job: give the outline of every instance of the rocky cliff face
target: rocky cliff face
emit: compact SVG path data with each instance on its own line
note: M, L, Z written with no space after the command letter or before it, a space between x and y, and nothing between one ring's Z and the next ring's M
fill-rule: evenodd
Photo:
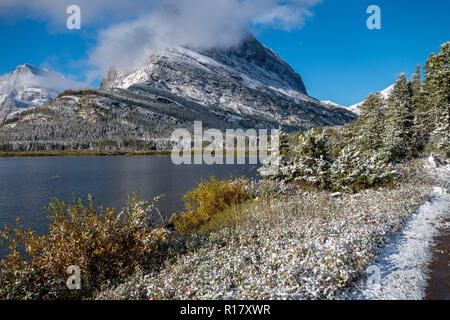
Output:
M296 127L300 129L324 125L338 125L353 120L354 114L344 109L325 105L307 95L306 89L301 77L284 61L275 53L263 45L250 34L247 39L242 42L240 46L225 50L194 50L187 48L179 48L160 51L151 56L145 64L131 71L126 72L112 68L102 83L101 88L105 90L116 88L128 89L136 84L164 90L209 107L213 106L258 120L275 122L281 125Z
M64 78L61 74L45 69L41 69L28 64L17 66L15 71L0 77L0 122L10 118L17 117L22 111L42 105L53 99L62 91L61 82L65 82Z

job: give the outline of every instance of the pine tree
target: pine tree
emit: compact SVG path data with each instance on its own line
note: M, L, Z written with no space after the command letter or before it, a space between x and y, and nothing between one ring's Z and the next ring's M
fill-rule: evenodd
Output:
M408 156L409 150L408 150L411 145L413 125L412 101L411 97L412 95L410 83L407 80L405 74L402 73L394 86L393 91L388 99L388 107L385 113L385 124L386 124L383 136L383 140L384 144L383 149L384 157L386 161L392 162L401 158Z
M328 171L330 166L325 134L316 130L312 130L299 134L297 143L293 148L291 157L280 155L281 159L279 168L275 172L262 169L260 172L264 173L265 177L277 181L282 181L292 183L296 183L304 187L316 187L322 189L327 189L329 185Z
M432 146L448 156L450 153L450 68L450 41L441 46L440 53L431 55L428 59L425 66L425 79L423 85L423 90L426 108L429 113L429 117L425 121L429 119L426 133L430 135L430 142Z
M289 136L287 133L283 132L281 128L279 128L280 136L280 143L279 147L280 149L280 153L282 156L289 157L289 156L291 152L289 140Z
M417 64L416 68L416 72L414 73L410 82L411 94L411 107L414 111L418 111L423 104L422 84L421 81L421 66Z
M412 143L411 147L414 153L417 154L424 150L423 149L426 143L425 127L426 123L425 119L426 119L428 114L425 109L424 99L421 80L421 66L417 64L416 70L410 82L411 92L411 109L414 114Z
M386 103L382 95L378 93L376 94L370 94L361 106L361 113L356 123L356 125L358 132L358 143L361 147L361 150L365 153L371 153L378 150L382 145L382 134L384 127L383 115L381 109Z
M311 130L305 133L304 133L299 136L297 145L294 149L294 156L291 167L286 171L286 174L291 174L294 182L304 186L312 186L324 189L328 188L329 183L328 170L330 166L329 157L329 151L327 145L327 137L323 131L318 132L315 130Z

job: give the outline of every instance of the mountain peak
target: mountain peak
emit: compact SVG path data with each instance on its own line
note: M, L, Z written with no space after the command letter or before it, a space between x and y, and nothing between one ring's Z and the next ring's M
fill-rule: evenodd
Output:
M250 74L266 80L267 84L275 84L285 88L295 90L300 92L306 94L306 89L301 77L298 73L276 53L264 45L251 34L249 33L242 41L239 45L226 49L212 49L199 52L231 67L236 67L236 61L243 63L242 68Z
M14 71L0 77L0 122L13 116L17 116L20 112L43 104L55 98L59 93L63 91L63 87L67 82L63 75L57 72L37 67L30 64L24 64L16 67Z
M163 61L174 65L183 62L190 64L196 63L202 66L201 71L212 71L216 73L225 72L234 74L233 79L241 78L252 81L252 86L257 85L261 85L289 91L295 91L303 95L307 94L305 86L300 75L294 71L292 67L273 51L257 40L252 34L248 33L244 39L238 45L228 48L204 49L196 49L188 47L172 48L158 51L150 56L146 63L129 72L112 68L102 83L102 89L110 89L115 87L124 89L134 84L141 84L148 83L151 79L155 65L161 65ZM138 76L128 77L133 74ZM128 81L123 81L126 77Z
M19 65L16 69L16 70L11 73L19 73L19 74L23 73L27 73L32 74L38 76L43 76L51 72L47 69L37 67L33 65L26 63L27 64Z
M208 107L222 109L229 112L233 112L243 117L249 117L271 122L288 127L305 128L323 125L343 124L352 119L353 114L347 110L330 107L307 95L305 86L300 75L287 63L274 52L262 44L253 35L248 35L239 45L229 48L221 48L202 50L185 47L161 50L151 55L144 64L131 71L127 71L111 68L101 85L101 89L108 90L120 89L133 90L143 86L154 89L163 90Z

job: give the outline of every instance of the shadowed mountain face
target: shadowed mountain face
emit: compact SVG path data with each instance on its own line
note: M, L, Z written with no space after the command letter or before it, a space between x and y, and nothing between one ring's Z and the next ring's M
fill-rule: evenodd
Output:
M239 47L232 48L228 50L208 50L201 53L217 61L253 78L258 80L263 84L277 88L291 89L306 94L306 89L301 77L283 60L274 52L263 45L255 38L251 35L245 39Z
M177 48L160 51L150 56L145 64L131 71L111 70L103 81L100 90L68 90L50 102L25 113L0 125L0 147L13 150L22 149L27 150L57 148L69 149L90 148L112 148L167 149L171 147L170 138L173 131L178 128L192 129L194 120L202 121L205 129L214 128L221 130L243 128L268 129L282 127L286 131L302 130L320 126L341 125L351 121L356 117L354 113L333 104L325 104L308 96L301 77L281 58L250 35L240 46L225 50L194 50L186 48Z

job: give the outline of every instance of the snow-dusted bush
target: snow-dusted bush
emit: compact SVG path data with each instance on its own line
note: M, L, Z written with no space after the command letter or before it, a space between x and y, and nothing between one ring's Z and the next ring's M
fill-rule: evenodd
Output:
M391 183L396 174L394 169L390 164L386 164L375 155L365 158L361 157L361 152L357 150L355 146L348 146L341 151L341 155L334 161L330 168L330 176L334 189L340 190L355 191L382 186Z
M380 154L363 155L356 145L348 145L337 151L333 149L328 141L327 132L312 130L299 135L297 144L292 149L292 153L288 155L282 153L279 160L280 166L277 171L265 176L268 178L280 182L296 184L303 188L317 188L321 190L349 191L351 192L369 188L382 186L392 182L395 174L393 168L382 160ZM334 158L332 155L338 155Z

